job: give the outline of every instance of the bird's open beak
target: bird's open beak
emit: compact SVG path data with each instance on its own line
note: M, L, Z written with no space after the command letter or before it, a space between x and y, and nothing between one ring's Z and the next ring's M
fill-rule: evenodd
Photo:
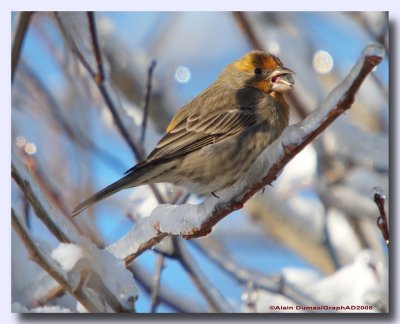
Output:
M272 84L272 91L283 92L292 89L294 85L294 80L291 74L295 74L294 71L284 67L279 67L273 71L269 76Z

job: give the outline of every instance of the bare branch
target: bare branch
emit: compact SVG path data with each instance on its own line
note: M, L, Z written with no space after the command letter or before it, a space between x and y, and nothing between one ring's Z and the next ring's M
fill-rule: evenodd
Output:
M22 46L29 24L33 14L33 12L21 12L16 33L13 41L11 57L12 61L11 71L12 81L13 82L17 65L18 65L19 60Z
M199 205L159 206L148 217L141 219L131 231L119 241L107 248L115 255L129 262L146 250L159 242L168 235L180 235L186 238L203 236L209 233L214 225L227 215L236 210L242 208L244 203L265 186L271 184L280 173L286 164L323 131L338 117L344 112L351 107L356 93L369 72L381 61L384 55L384 48L378 44L371 44L365 48L360 58L344 81L331 92L321 106L300 123L289 126L283 133L253 164L245 177L231 188L219 193L220 198L209 197Z
M156 267L155 272L153 276L153 285L151 295L151 300L150 313L155 313L158 305L160 301L159 294L160 290L161 274L164 267L164 255L160 254L159 254L156 261Z
M67 45L71 51L78 59L97 84L97 80L96 76L97 74L86 59L85 58L83 54L79 49L73 37L70 33L67 28L64 24L62 19L60 13L57 12L54 14L62 35Z
M109 165L115 169L120 171L123 167L123 163L106 151L100 147L83 133L80 129L77 129L76 125L70 123L65 117L62 112L62 109L55 98L46 86L38 77L29 65L25 62L21 60L21 72L31 87L33 87L35 94L42 96L47 106L42 108L48 108L50 114L59 128L75 143L79 146L84 148L88 148L101 159L104 163ZM68 70L65 66L64 70ZM59 65L62 65L61 61Z
M144 97L143 104L143 115L141 133L141 140L140 140L142 147L144 144L145 135L146 131L146 127L148 116L149 102L151 91L151 86L153 71L156 65L156 61L152 60L148 69L147 85Z
M373 199L379 209L380 215L377 220L377 225L381 231L386 243L388 247L389 245L389 235L388 222L384 206L385 201L386 197L383 191L383 189L377 187L373 189Z
M325 205L324 216L323 232L324 234L324 243L331 258L333 265L334 263L335 270L341 269L340 268L340 263L335 250L334 245L333 247L331 236L329 232L328 223L328 219L329 215L327 205Z
M206 309L201 305L197 305L196 300L190 298L190 296L185 296L185 298L182 298L182 294L178 294L172 291L164 285L159 287L159 300L166 305L171 308L178 312L183 313L205 313ZM136 280L144 289L150 295L152 291L152 279L147 270L143 269L136 263L130 263L127 268L133 273Z
M62 20L58 14L55 15L61 31L65 39L71 50L86 69L95 82L105 102L113 117L115 123L122 136L132 151L137 161L139 162L145 160L145 153L143 147L132 137L128 131L128 127L125 125L120 106L115 104L111 94L110 88L104 77L104 72L99 72L104 70L103 64L101 58L100 49L97 40L97 34L92 34L92 42L97 64L99 71L95 72L91 67L89 63L81 52L70 34L63 24ZM154 185L150 184L151 189L159 202L165 202L161 195ZM96 30L94 23L89 21L90 31L92 33L92 29Z
M193 240L192 244L211 260L222 270L235 279L238 283L247 285L257 289L258 288L274 293L282 295L299 305L310 306L317 305L319 304L309 296L303 293L297 288L287 281L284 280L283 276L279 275L271 277L266 276L254 271L246 269L238 265L226 254L223 255L205 247L202 243L197 240Z
M51 214L49 214L47 209L42 206L42 201L46 201L42 197L38 197L37 193L38 191L33 189L30 182L26 181L24 177L21 174L19 169L12 163L11 167L11 171L12 177L20 188L32 206L37 216L47 227L50 231L60 242L69 243L72 241L65 232L65 228L58 226L54 218ZM66 218L63 219L67 222Z
M262 50L263 47L261 43L255 34L250 24L246 18L244 12L236 11L238 12L233 12L235 19L243 33L247 39L249 44L255 49Z
M108 85L102 74L103 67L101 58L101 54L95 54L96 60L99 70L98 72L94 71L79 49L70 33L65 27L62 20L58 14L55 15L61 31L70 49L76 56L91 76L96 84L103 98L113 117L113 119L119 131L131 149L138 161L142 161L144 158L144 154L143 150L135 141L131 136L126 127L121 116L120 109L122 108L115 105ZM93 40L97 40L97 35L92 35L92 40L94 52L96 53L100 53L97 41L93 41ZM94 28L94 25L92 24L90 31Z
M197 265L195 261L189 253L181 240L174 240L175 251L180 261L182 266L187 272L196 286L205 298L213 311L220 313L233 312L231 305L229 303L216 287L211 284L207 278L199 269L199 265Z
M95 23L94 12L87 12L87 17L88 19L90 32L92 39L93 48L95 55L97 67L97 73L95 79L97 84L98 83L102 83L105 79L104 74L104 70L101 55L100 48L98 44L97 29L95 25Z

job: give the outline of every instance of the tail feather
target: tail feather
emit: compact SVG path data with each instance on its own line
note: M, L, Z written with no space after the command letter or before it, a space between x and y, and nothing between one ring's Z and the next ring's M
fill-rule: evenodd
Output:
M102 200L119 191L126 188L135 186L135 182L131 174L129 174L115 182L101 190L75 207L72 213L72 216L75 216L87 208L101 200Z
M122 178L101 190L75 207L72 213L72 216L76 216L81 212L92 205L114 194L123 189L139 186L151 182L155 183L158 182L169 182L166 172L174 168L174 163L167 163L157 164L150 162L144 162L127 171L130 172Z

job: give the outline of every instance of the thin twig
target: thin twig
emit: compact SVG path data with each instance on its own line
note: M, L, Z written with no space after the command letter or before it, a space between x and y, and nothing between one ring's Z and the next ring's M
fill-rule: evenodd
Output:
M151 295L151 300L150 313L155 313L158 305L160 301L160 297L159 296L160 292L161 274L164 267L164 255L160 254L159 254L156 261L156 268L153 277L153 285Z
M98 146L82 132L76 128L76 125L72 125L64 116L61 108L57 101L49 90L38 77L28 64L21 60L21 67L25 77L28 81L30 85L34 87L35 94L38 94L43 96L45 103L47 103L50 113L56 123L56 127L62 129L69 138L80 147L89 149L100 158L101 161L119 171L124 167L124 164L112 155Z
M113 119L118 129L125 140L131 149L138 161L142 161L144 158L144 153L140 146L135 143L134 139L130 135L123 122L121 117L117 111L117 109L107 88L104 79L102 80L99 75L101 75L99 71L102 70L102 66L101 55L96 58L98 59L97 63L100 64L100 70L96 72L90 65L81 52L70 34L63 24L62 20L58 14L55 15L61 31L71 51L76 55L78 59L82 64L95 82L103 98L113 117ZM100 52L97 42L93 42L94 53ZM94 38L98 39L92 35L92 42Z
M96 79L96 74L95 70L91 67L89 63L79 49L74 40L72 36L69 32L65 26L59 13L57 11L54 15L60 29L61 33L65 40L67 45L73 54L76 55L81 64L82 64L90 75L95 81L97 84Z
M116 107L113 102L111 96L104 83L99 83L98 88L104 99L113 117L113 119L118 129L125 140L131 149L135 156L138 161L144 161L145 157L144 151L142 147L140 147L132 137L124 125L122 118L118 112Z
M141 130L141 137L140 141L143 148L144 147L144 143L147 123L149 106L149 101L151 92L152 78L153 72L156 65L156 61L152 60L148 69L147 84L143 102L143 116Z
M31 204L38 218L42 220L42 221L53 234L60 242L69 243L71 242L67 235L65 234L63 230L58 227L53 221L43 206L40 200L32 189L31 184L23 179L19 172L15 167L12 162L11 169L11 173L12 177L20 188Z
M37 162L37 160L32 156L26 154L23 147L21 147L21 152L20 157L26 167L29 171L32 176L33 180L38 184L43 194L49 202L53 204L69 221L70 219L70 213L67 207L62 199L59 191L49 180L46 174ZM84 228L81 223L81 226L76 227L80 234L85 234L90 237L92 241L96 243L97 246L101 245L100 239L94 230L93 226L88 226L85 224ZM28 204L28 208L30 206L28 200L25 196L25 200Z
M195 261L189 253L181 240L175 237L173 239L175 250L176 255L179 259L182 266L186 271L196 286L205 298L209 305L212 311L219 313L226 313L233 312L232 306L229 303L216 287L211 284L207 278L203 273L199 271L199 265L197 265Z
M207 310L194 299L191 299L191 296L185 296L185 298L182 297L182 294L178 294L168 287L164 285L159 287L159 292L158 294L160 302L164 304L177 312L182 313L186 313L190 314L195 313L203 313ZM147 270L144 269L136 263L132 263L127 266L127 269L133 273L136 281L150 296L153 290L152 285L153 285L152 278Z
M99 45L97 38L97 34L94 22L94 16L88 13L88 17L93 48L97 64L98 71L92 75L104 99L112 114L114 120L118 128L135 155L140 162L145 159L143 148L138 145L130 135L123 123L122 119L118 113L113 101L105 85L104 70L103 63L101 57ZM80 56L81 60L85 60L83 56Z
M381 231L387 245L388 247L389 245L389 235L388 222L384 206L385 200L386 198L383 189L378 188L374 188L375 192L373 196L373 199L377 206L379 211L380 215L377 220L377 225Z
M389 31L389 24L386 24L385 28L382 29L382 33L378 34L373 31L369 23L366 19L365 14L361 12L351 12L349 13L356 22L370 34L370 37L385 47L385 51L389 52L387 44L385 40L386 35ZM389 95L387 88L383 84L380 78L375 73L371 73L371 75L378 88L381 92L383 96L387 98ZM381 13L384 14L387 22L388 22L388 18L387 13Z
M86 69L96 84L105 102L113 117L115 123L122 136L132 151L137 161L143 161L145 158L144 148L138 144L131 136L124 124L119 112L113 101L110 93L106 84L106 80L99 77L99 73L94 71L82 54L64 25L60 17L57 13L55 16L61 31L71 50ZM159 203L164 202L163 197L153 184L149 185ZM100 54L96 55L97 64L100 70L103 70L103 65ZM93 42L94 53L101 53L97 42ZM92 35L92 41L98 37Z
M89 25L89 28L92 40L93 48L94 54L95 52L95 57L97 66L96 83L101 83L105 80L104 75L104 70L101 55L98 39L97 34L97 29L95 23L95 21L94 12L87 12L87 16Z
M22 12L21 14L20 12L20 17L16 33L13 41L11 58L12 60L11 74L12 78L12 83L14 80L15 73L20 57L20 55L23 42L31 19L33 14L33 12Z
M355 21L369 33L370 37L384 46L386 51L388 51L388 48L386 42L384 41L385 35L389 31L389 27L388 23L382 30L382 34L378 34L372 29L363 12L359 12L355 11L353 12L349 12L349 13ZM384 14L387 22L388 22L388 12L383 12L380 14Z
M24 195L23 198L23 206L24 216L25 224L28 229L31 229L31 225L30 210L30 205L28 200Z
M239 283L247 286L250 285L256 289L259 288L273 293L280 294L291 300L298 305L309 306L319 305L318 303L309 296L306 295L287 281L283 281L281 276L268 277L255 271L250 270L238 265L232 260L230 256L226 254L222 255L215 251L204 246L204 244L198 240L191 240L191 242L198 250L212 261L222 270L235 279Z
M374 71L371 75L377 86L380 91L385 98L388 98L389 94L387 89L384 85L382 81Z
M329 214L328 213L328 208L325 204L324 219L323 229L324 239L324 243L331 258L333 264L336 270L340 269L340 263L335 251L335 249L332 243L331 236L329 232L328 221Z

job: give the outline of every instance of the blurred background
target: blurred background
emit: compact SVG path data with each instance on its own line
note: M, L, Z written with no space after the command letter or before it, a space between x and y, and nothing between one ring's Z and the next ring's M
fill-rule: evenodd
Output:
M124 12L99 12L94 14L105 77L103 90L97 85L92 71L98 71L87 13L36 13L31 16L12 84L12 151L25 165L44 193L47 201L66 217L79 202L117 179L150 151L161 137L171 118L179 108L213 82L223 67L252 49L259 48L279 56L284 65L295 71L295 90L290 93L291 124L301 120L320 105L332 89L341 82L369 43L379 41L389 52L389 26L386 12ZM192 276L205 276L208 289L216 289L235 312L271 312L270 305L370 305L375 312L388 312L388 250L377 224L379 212L371 196L382 191L386 196L385 210L389 213L389 67L387 56L368 77L359 90L352 108L339 118L318 138L291 161L273 185L247 202L244 208L229 215L215 226L211 234L203 238L186 241L180 239L199 273L190 273L180 259L156 249L146 251L132 263L132 271L140 293L135 307L138 312L199 312L218 311ZM125 235L141 217L147 217L158 204L153 190L143 186L118 193L73 219L74 225L100 248L110 245ZM12 298L14 311L25 311L44 306L54 305L76 312L76 301L60 287L53 295L44 289L52 280L46 272L28 259L26 249L13 232L12 249ZM60 243L38 219L20 189L12 182L12 204L36 241L52 250ZM165 201L199 203L201 198L186 195L183 189L160 183L156 188ZM112 102L137 149L136 154L115 122L107 98ZM12 13L14 39L21 22L21 13Z

